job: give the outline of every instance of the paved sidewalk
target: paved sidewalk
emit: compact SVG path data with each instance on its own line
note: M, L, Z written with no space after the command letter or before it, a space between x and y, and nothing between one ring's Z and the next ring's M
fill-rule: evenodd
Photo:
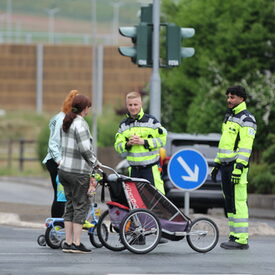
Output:
M0 182L6 182L21 183L29 185L34 185L43 187L47 187L51 186L51 183L50 178L32 177L23 177L5 176L0 176Z
M258 208L249 208L249 211L250 217L257 218L267 219L271 219L275 220L275 211L274 209Z
M250 217L256 218L273 219L275 220L275 195L249 194L248 199L248 203L249 207ZM8 182L19 183L38 186L45 188L51 188L50 178L28 177L7 177L3 176L1 177L0 178L0 182L4 181ZM99 191L97 201L100 201ZM105 194L107 197L108 193L106 190Z

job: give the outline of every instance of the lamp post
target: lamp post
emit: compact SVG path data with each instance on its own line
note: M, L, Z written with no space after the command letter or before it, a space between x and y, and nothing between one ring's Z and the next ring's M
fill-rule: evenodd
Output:
M98 0L91 0L91 19L92 23L91 27L92 29L92 43L93 45L96 44L97 34L97 6L96 1Z
M8 42L12 42L12 0L7 0L6 9L6 26L7 32Z
M93 144L95 155L97 155L97 115L98 111L97 104L97 64L96 56L97 34L97 13L96 9L97 5L96 4L96 0L91 0L91 13L92 27L91 25L92 31L92 44L93 48L92 55L93 55L92 60L92 99L93 103L92 114L92 126Z
M123 4L118 0L114 0L112 1L113 11L113 43L115 45L119 44L118 43L118 36L119 20L119 12L120 6Z
M1 23L1 22L5 20L6 16L6 14L0 14L0 43L3 43L4 41L4 23L2 28Z
M54 39L55 23L55 15L58 11L59 13L59 8L49 8L51 9L46 9L46 11L48 14L48 41L51 45L52 44L54 43Z
M160 0L154 0L153 3L153 24L154 28L153 37L153 68L151 77L150 88L150 114L154 115L160 122L161 118L161 80L159 72L159 37L160 15Z

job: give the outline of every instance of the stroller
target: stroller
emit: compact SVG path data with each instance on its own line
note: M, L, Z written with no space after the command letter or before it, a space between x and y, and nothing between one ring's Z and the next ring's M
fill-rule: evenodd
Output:
M101 216L98 222L97 231L99 239L104 246L109 249L115 251L121 251L125 249L137 254L144 254L153 250L159 243L161 237L174 241L179 241L186 237L187 242L192 249L201 253L206 253L213 249L217 244L219 237L219 232L217 226L211 219L203 217L192 220L188 217L160 192L147 180L139 178L133 178L118 174L115 170L107 166L102 166L103 169L111 170L114 173L108 175L101 170L102 176L102 180L99 182L102 186L101 200L104 201L104 187L108 187L110 193L111 201L106 202L108 208Z

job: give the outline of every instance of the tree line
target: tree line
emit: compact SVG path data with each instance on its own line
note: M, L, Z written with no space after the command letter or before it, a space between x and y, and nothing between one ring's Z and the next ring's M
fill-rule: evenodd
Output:
M184 39L182 47L195 47L196 53L193 57L184 59L180 67L167 70L163 69L161 73L162 85L162 122L168 130L176 132L201 133L220 132L223 118L226 108L226 101L225 92L227 87L238 84L243 85L246 89L249 96L247 100L248 109L256 118L258 127L254 147L260 153L261 157L256 169L257 173L253 178L264 172L265 180L258 179L257 183L251 184L256 191L261 187L261 192L275 192L275 169L272 159L275 160L275 76L274 72L275 66L275 53L274 49L275 41L275 6L274 1L264 0L181 0L177 1L163 0L162 5L163 16L162 21L175 23L182 27L190 27L195 28L196 32L195 36L189 39Z

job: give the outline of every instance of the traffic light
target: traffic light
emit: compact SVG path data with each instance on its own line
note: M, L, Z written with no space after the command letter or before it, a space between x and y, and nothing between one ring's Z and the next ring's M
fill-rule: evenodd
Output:
M153 13L152 8L153 10L153 6L154 5L150 4L147 6L142 6L141 9L140 18L140 22L143 22L151 24L153 23L153 17L152 19Z
M181 47L182 39L187 38L193 37L194 33L195 35L195 30L192 28L182 28L174 24L167 24L166 35L166 65L169 67L179 66L181 63L181 59L184 58L193 56L195 52L194 48L191 48Z
M137 33L137 28L135 27L120 27L119 29L119 33L123 36L132 38L132 41L135 45ZM118 49L121 55L131 57L132 61L132 62L136 63L136 47L119 47Z
M140 22L138 26L132 27L119 27L119 33L124 36L131 38L134 46L126 47L119 47L119 51L121 55L131 57L132 62L142 67L148 67L152 66L152 25L144 22Z

